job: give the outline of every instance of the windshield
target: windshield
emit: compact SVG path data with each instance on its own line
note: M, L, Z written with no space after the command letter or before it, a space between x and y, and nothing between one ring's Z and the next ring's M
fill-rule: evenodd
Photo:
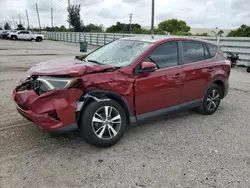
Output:
M87 56L85 60L87 61L96 62L97 64L110 65L117 67L122 67L130 65L133 61L147 49L151 46L152 46L152 43L139 41L125 40L118 40L104 46Z

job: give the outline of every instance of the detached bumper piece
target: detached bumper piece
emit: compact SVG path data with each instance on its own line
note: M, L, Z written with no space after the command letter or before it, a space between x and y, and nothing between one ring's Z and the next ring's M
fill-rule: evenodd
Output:
M52 131L64 128L71 125L75 123L75 113L77 106L77 101L81 96L83 92L78 89L64 89L60 90L48 91L40 95L39 95L33 90L27 90L19 91L18 92L16 88L13 92L13 97L17 107L18 112L23 116L36 124L44 129L49 130L47 131Z

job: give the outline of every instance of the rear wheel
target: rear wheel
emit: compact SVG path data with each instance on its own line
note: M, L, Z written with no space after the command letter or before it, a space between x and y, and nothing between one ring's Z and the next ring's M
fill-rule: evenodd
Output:
M17 36L12 35L11 38L11 40L17 40Z
M215 113L218 108L219 107L222 96L221 88L216 84L212 84L208 90L207 91L205 95L199 108L198 109L199 112L205 115L209 115Z
M41 42L42 40L42 38L41 37L37 37L36 40L36 42Z
M250 67L248 67L247 70L248 73L250 73Z
M119 103L113 100L108 101L104 101L100 102L94 101L87 106L84 110L82 117L80 121L80 128L83 135L86 141L90 144L95 145L101 147L108 147L113 145L119 141L123 135L127 124L127 120L126 115L123 109Z

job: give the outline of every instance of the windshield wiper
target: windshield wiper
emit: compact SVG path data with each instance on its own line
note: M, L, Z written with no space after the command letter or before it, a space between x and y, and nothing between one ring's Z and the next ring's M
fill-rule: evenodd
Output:
M103 64L95 60L87 60L88 62L92 62L99 65L103 65Z

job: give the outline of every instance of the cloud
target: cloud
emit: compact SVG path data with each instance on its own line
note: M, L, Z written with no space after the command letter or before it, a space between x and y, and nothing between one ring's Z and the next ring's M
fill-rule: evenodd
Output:
M187 22L192 27L213 28L217 27L222 28L234 28L244 24L250 24L250 16L249 12L250 8L250 0L166 0L155 0L155 21L156 25L163 20L175 18L183 20ZM81 4L81 17L85 24L93 23L96 24L102 24L105 26L109 26L116 23L117 21L129 23L129 14L133 13L133 18L132 22L141 24L143 26L150 26L151 20L151 0L103 0L105 1L97 0L71 0L71 4ZM19 13L22 21L27 25L25 9L29 14L30 24L35 27L38 27L37 15L35 5L37 1L40 17L42 27L43 26L51 25L51 8L53 8L54 22L58 26L63 25L67 26L67 0L60 1L56 0L0 0L0 24L7 20L13 21L11 20L19 21ZM99 2L95 4L91 4L94 2Z

